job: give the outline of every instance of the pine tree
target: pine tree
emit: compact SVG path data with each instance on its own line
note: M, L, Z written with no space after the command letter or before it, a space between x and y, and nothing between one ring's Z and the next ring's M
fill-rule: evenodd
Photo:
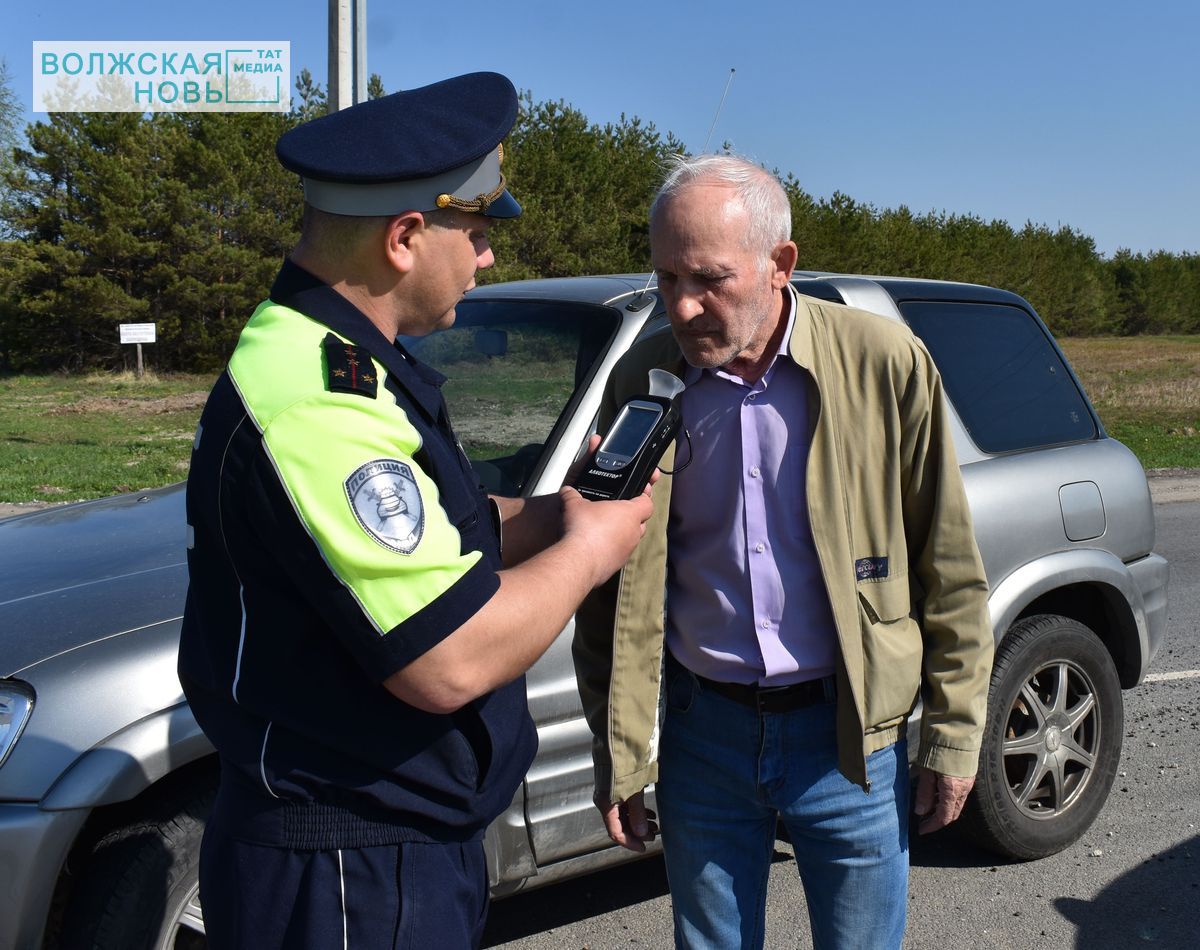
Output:
M144 276L159 258L161 248L152 222L161 210L160 180L155 173L156 144L141 116L127 113L58 113L29 128L30 150L16 149L14 173L10 177L10 224L24 245L12 283L25 314L24 331L6 337L10 363L61 366L72 369L119 357L117 323L143 321L149 310Z
M648 209L650 199L661 178L662 163L669 154L682 151L684 146L670 134L664 139L652 124L622 116L618 122L600 126L590 123L580 111L560 101L535 103L528 92L522 94L520 115L505 144L504 172L510 187L526 213L492 231L498 265L480 278L490 281L541 276L639 271L649 268Z
M280 167L273 157L274 142L292 123L287 117L272 114L192 113L169 117L161 132L171 138L173 211L163 239L168 252L153 274L156 287L151 307L160 327L161 352L172 364L197 369L216 369L228 356L245 321L266 292L281 261L297 240L302 196L297 178Z
M326 93L319 83L314 82L310 71L306 67L301 69L295 84L299 100L293 106L293 116L298 121L306 121L326 114L328 109Z
M298 235L301 195L297 180L274 161L273 143L294 120L274 113L175 113L147 117L126 113L61 113L30 128L30 150L17 150L11 218L19 240L1 290L20 304L0 325L1 358L12 368L45 369L121 365L125 355L118 342L118 323L153 322L157 325L156 365L165 369L211 369L223 363L252 307L262 298L279 263Z
M13 151L20 142L19 126L21 115L21 105L12 87L11 75L5 60L0 57L0 240L9 235L10 231L7 224L6 199L8 192L7 177L13 166Z

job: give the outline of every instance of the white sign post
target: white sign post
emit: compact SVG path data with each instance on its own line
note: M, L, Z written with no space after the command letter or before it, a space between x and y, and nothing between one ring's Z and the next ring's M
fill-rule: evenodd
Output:
M137 324L119 324L120 338L120 343L125 344L134 343L137 348L137 365L136 374L137 378L141 378L143 374L143 362L142 343L152 343L156 341L156 323L139 323Z

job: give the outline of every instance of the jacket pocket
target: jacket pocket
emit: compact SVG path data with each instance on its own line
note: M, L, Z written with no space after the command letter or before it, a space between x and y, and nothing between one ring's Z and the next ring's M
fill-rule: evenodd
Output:
M857 584L863 645L866 719L864 725L868 731L880 726L893 724L912 710L920 688L923 646L919 625L911 616L911 601L907 575L899 575L876 581L864 581Z
M908 579L906 575L885 578L881 580L861 581L857 584L859 601L871 623L875 624L892 622L908 617L911 611L911 604Z

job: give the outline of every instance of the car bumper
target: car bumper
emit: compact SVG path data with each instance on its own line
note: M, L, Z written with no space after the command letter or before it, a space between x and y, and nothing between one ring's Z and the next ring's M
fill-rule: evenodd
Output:
M1165 638L1167 623L1169 564L1161 555L1151 554L1127 565L1130 574L1142 597L1145 626L1145 634L1140 679L1145 676L1150 664Z
M0 950L36 950L41 947L46 920L60 871L72 844L88 815L87 810L43 811L36 804L0 803Z

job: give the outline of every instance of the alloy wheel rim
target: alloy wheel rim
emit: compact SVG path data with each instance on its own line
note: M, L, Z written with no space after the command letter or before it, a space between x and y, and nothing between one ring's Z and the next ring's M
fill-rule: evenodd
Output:
M174 917L164 929L159 950L175 950L203 945L199 939L205 932L199 894L199 881L192 884Z
M1069 661L1055 660L1037 668L1023 682L1008 711L1001 751L1006 787L1011 800L1024 816L1037 820L1047 820L1060 816L1078 802L1085 792L1094 773L1103 731L1102 718L1095 685L1084 669Z

